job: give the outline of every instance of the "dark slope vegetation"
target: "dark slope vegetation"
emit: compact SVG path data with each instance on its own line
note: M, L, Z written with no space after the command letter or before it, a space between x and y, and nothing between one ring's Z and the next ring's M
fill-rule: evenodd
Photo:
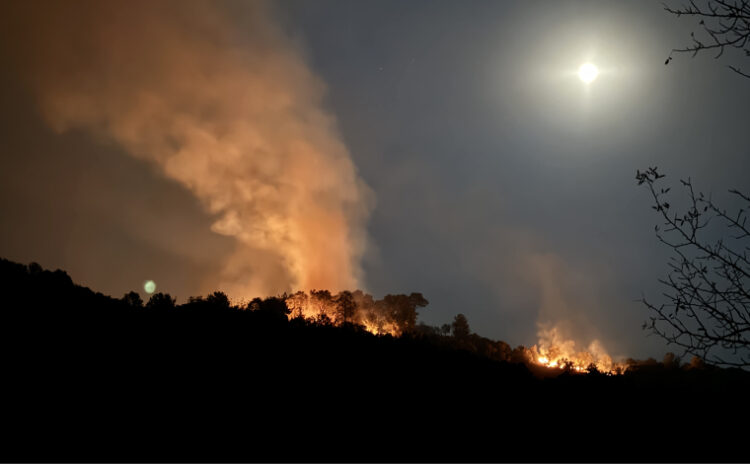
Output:
M398 338L374 336L355 327L338 327L287 320L280 299L267 299L255 311L233 309L218 295L183 305L141 307L76 286L63 271L51 272L2 260L0 265L3 301L0 325L2 333L3 435L0 459L18 461L77 461L140 460L207 461L240 460L286 461L667 460L746 460L749 380L745 372L713 369L672 370L660 365L630 370L625 376L567 375L544 379L536 378L523 364L501 363L453 346L445 338L411 334Z

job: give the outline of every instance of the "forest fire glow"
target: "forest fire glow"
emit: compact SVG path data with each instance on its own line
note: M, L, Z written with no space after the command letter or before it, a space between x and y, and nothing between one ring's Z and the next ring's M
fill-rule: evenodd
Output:
M334 294L326 290L313 290L309 292L301 291L282 297L289 311L288 319L300 318L324 324L339 326L350 324L361 328L375 335L399 337L416 329L417 308L429 304L420 293L414 293L407 295L387 295L382 299L376 300L370 295L358 290L354 292L346 291ZM559 327L539 329L539 343L529 348L519 347L526 362L552 369L582 373L597 372L609 375L616 375L625 372L627 365L614 362L598 340L594 340L584 349L578 349L574 341L563 336ZM461 336L454 332L453 337Z
M417 313L416 309L428 305L427 301L420 293L413 293L409 295L387 295L382 299L376 300L370 295L358 290L354 292L344 291L334 295L326 290L313 290L308 293L300 291L283 298L290 311L288 318L300 318L336 325L351 324L362 326L366 331L376 335L384 335L399 336L407 330L413 329L416 324Z
M581 350L577 349L573 340L566 339L562 336L558 327L554 327L550 329L542 329L539 333L539 344L532 346L529 350L529 357L536 364L552 369L569 370L582 373L594 370L609 375L615 375L623 373L627 368L626 364L614 362L598 340L592 341L586 349Z

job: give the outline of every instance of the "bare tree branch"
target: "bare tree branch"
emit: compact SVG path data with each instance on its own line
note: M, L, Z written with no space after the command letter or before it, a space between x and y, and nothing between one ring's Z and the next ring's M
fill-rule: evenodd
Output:
M730 213L716 204L711 198L695 192L690 179L680 180L688 195L688 205L686 213L669 212L672 207L666 199L670 189L658 186L664 176L654 167L643 172L637 171L636 178L639 185L646 184L654 202L652 208L660 214L664 222L663 227L655 226L657 239L673 250L674 255L668 264L670 271L666 278L658 280L668 289L663 295L667 302L657 306L644 298L640 300L654 313L644 327L668 342L682 348L684 353L698 356L710 363L726 366L750 367L750 227L747 223L747 213L750 209L750 196L735 190L728 191L744 205L735 213ZM712 240L706 237L709 226L722 232L722 237Z
M699 24L706 36L703 40L696 37L695 33L691 33L692 44L681 48L673 49L664 64L671 62L673 53L690 53L693 57L703 51L715 51L715 58L721 57L727 49L735 49L742 50L746 58L750 57L750 0L709 0L701 1L691 0L686 4L676 8L665 4L664 9L668 12L679 17L686 16L700 18ZM743 71L739 66L729 65L728 67L737 74L750 79L750 73Z

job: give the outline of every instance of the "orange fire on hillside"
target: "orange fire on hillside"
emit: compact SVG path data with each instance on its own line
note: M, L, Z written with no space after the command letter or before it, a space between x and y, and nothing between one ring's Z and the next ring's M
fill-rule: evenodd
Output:
M325 290L307 292L297 292L283 297L289 312L288 319L299 318L339 326L345 324L359 325L365 330L375 335L390 335L396 337L415 330L422 331L427 328L429 333L450 337L449 333L434 327L416 325L417 308L428 304L419 292L408 295L386 295L382 300L376 300L370 295L358 290L354 292L344 291L334 295ZM593 368L602 373L610 375L622 374L627 368L626 364L615 362L597 339L593 340L586 348L579 349L574 341L564 337L558 325L551 328L542 328L538 333L540 342L530 348L519 347L514 351L503 342L492 342L508 348L497 350L497 360L523 362L561 371L588 372ZM471 343L476 334L460 336L462 344ZM522 358L514 358L512 354L517 349ZM460 337L454 333L452 337Z
M399 336L405 331L415 328L417 315L416 308L425 306L429 303L418 293L413 293L409 295L386 295L382 300L376 300L370 295L358 290L354 292L345 291L334 295L327 291L319 291L313 290L309 292L297 292L286 297L285 302L290 311L289 318L301 317L308 320L325 321L338 325L349 323L359 325L372 334Z
M611 375L621 374L627 369L627 365L613 361L602 345L598 340L592 341L586 348L581 350L577 348L574 341L563 337L557 326L547 329L540 329L539 334L539 343L529 348L529 356L532 362L548 368L564 370L571 370L577 372L587 372L594 366L599 372Z

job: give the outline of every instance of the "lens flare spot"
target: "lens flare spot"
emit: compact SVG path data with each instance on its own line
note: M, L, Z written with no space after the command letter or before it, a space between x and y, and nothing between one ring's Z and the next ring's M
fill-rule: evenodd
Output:
M578 74L579 78L584 82L588 84L594 81L597 77L599 73L598 68L594 64L590 63L585 63L579 67Z
M149 280L145 282L143 287L146 293L151 294L155 292L156 286L155 282L153 280Z

